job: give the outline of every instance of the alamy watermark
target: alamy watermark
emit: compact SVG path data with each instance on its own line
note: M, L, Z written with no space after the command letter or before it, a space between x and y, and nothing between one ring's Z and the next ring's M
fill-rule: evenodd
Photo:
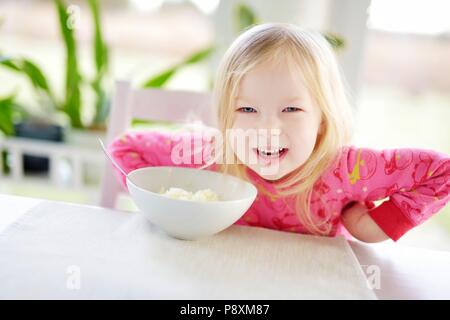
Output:
M69 290L80 290L81 288L81 269L79 266L75 265L71 265L66 268L67 279L66 277L66 288Z
M67 28L68 28L72 30L78 29L81 23L81 8L77 5L72 4L67 7L66 12L68 16L66 23Z
M230 164L235 164L236 157L233 156L234 153L240 161L248 165L261 165L261 173L267 175L275 174L278 172L280 163L280 155L279 150L285 148L280 143L280 129L227 129L225 135L225 140L220 130L212 130L201 132L202 136L194 138L195 134L185 134L175 146L171 149L171 159L174 164L200 165L205 163ZM261 150L270 152L261 157ZM227 148L224 148L224 142L227 142Z
M379 266L377 265L361 265L366 276L366 278L367 286L371 289L377 289L377 290L381 288L381 270Z

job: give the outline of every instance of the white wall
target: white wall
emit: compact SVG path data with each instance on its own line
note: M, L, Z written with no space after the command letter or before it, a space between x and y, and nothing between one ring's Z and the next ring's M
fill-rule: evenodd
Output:
M216 42L218 49L212 61L214 71L225 50L237 35L234 29L234 8L237 3L243 2L250 6L260 18L262 22L285 22L294 23L306 28L315 29L321 31L329 31L337 33L345 38L347 46L338 58L352 93L356 96L359 89L360 73L364 52L366 32L367 10L371 0L293 0L273 1L251 0L244 1L238 0L222 0L213 18L216 35Z

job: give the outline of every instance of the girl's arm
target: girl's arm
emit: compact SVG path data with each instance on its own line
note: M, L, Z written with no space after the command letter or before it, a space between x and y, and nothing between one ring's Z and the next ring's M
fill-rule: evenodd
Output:
M372 243L384 241L390 239L386 234L370 216L368 213L369 209L364 203L356 202L349 208L343 211L341 218L343 224L352 236L361 241Z
M150 131L129 131L114 139L107 147L109 152L116 161L127 173L133 170L144 167L153 166L170 166L199 167L205 164L205 158L206 150L211 147L208 136L205 132L200 130L196 132L186 131L161 131L154 130ZM127 190L126 177L118 170L114 168L115 175L121 183L123 187Z
M376 150L351 146L346 147L338 167L334 172L335 176L340 178L343 191L349 203L357 202L353 207L343 210L341 217L342 222L347 229L355 238L368 242L376 242L386 240L388 237L395 241L412 228L422 223L445 206L450 199L450 156L433 150L408 148L381 150ZM377 207L369 208L361 203L381 200L389 198Z

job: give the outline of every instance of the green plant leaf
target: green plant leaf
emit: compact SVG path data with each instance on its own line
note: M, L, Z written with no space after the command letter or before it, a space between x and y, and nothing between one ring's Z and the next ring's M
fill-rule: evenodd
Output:
M92 17L94 26L94 49L96 68L98 74L102 74L106 71L108 64L108 49L103 37L101 25L100 12L99 4L97 0L89 0L88 3L91 10Z
M249 27L258 23L259 19L254 12L247 4L243 3L238 3L234 8L235 17L234 19L236 32L240 32L245 29Z
M29 79L35 87L43 90L50 94L49 87L46 78L40 68L35 64L29 60L25 59L16 59L1 57L0 64L1 64L15 71L24 73Z
M145 81L142 86L144 88L149 88L151 87L156 88L160 88L164 86L174 75L179 69L187 65L198 63L204 60L210 56L214 49L214 47L212 46L194 53L190 56L179 63L167 69Z
M333 49L337 51L341 50L346 46L344 38L337 34L329 32L324 32L323 35L333 48Z
M106 92L103 88L100 81L96 81L92 83L92 88L96 95L96 110L92 126L100 126L104 125L106 120L109 113L110 105L111 102L109 97Z
M65 90L66 88L65 102L63 108L64 112L69 116L72 126L78 128L82 128L83 124L81 118L81 90L80 92L81 78L79 72L77 60L76 43L73 30L68 24L69 16L66 10L66 3L62 0L54 0L58 14L60 31L66 48L66 81Z
M23 59L22 64L23 62L22 69L27 75L28 75L34 86L40 88L44 90L50 95L51 95L48 83L42 71L35 64L28 60Z
M178 65L174 67L173 67L162 72L154 76L148 80L143 83L142 87L147 88L159 88L163 87L172 76L176 73L178 69Z
M14 100L16 96L12 95L2 98L0 98L0 131L2 131L5 135L10 136L14 134L13 111L15 104Z
M43 72L35 63L30 60L22 58L13 58L2 56L0 58L0 64L16 72L24 74L30 81L35 89L40 93L42 93L47 96L55 108L57 107L57 103L52 92L49 87L47 79Z
M204 60L210 56L214 49L214 47L212 46L205 49L199 51L195 53L189 57L179 65L182 66L189 64L192 64L200 62Z
M1 64L6 67L12 69L13 71L17 71L20 72L21 70L19 66L17 66L17 62L14 62L12 58L11 57L1 56L0 59L0 64Z
M99 3L97 0L89 0L88 3L91 11L94 27L94 41L93 45L94 49L94 54L96 69L96 75L91 85L96 96L95 107L94 125L103 124L108 116L110 106L110 102L103 87L105 75L108 72L109 58L108 48L104 40L102 32L101 23Z

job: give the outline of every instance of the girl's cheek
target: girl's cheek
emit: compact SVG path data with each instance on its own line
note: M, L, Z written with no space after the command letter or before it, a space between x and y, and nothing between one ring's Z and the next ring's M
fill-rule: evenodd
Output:
M247 115L247 117L243 116L237 116L232 127L234 129L249 129L255 126L255 120L252 121Z
M283 124L283 131L287 133L294 133L299 134L297 133L301 132L304 127L302 126L301 122L285 121Z
M316 123L315 119L305 117L303 118L294 118L288 121L284 121L283 126L283 130L287 135L291 136L303 136L304 138L308 137L308 139L316 136L318 131L318 126Z

